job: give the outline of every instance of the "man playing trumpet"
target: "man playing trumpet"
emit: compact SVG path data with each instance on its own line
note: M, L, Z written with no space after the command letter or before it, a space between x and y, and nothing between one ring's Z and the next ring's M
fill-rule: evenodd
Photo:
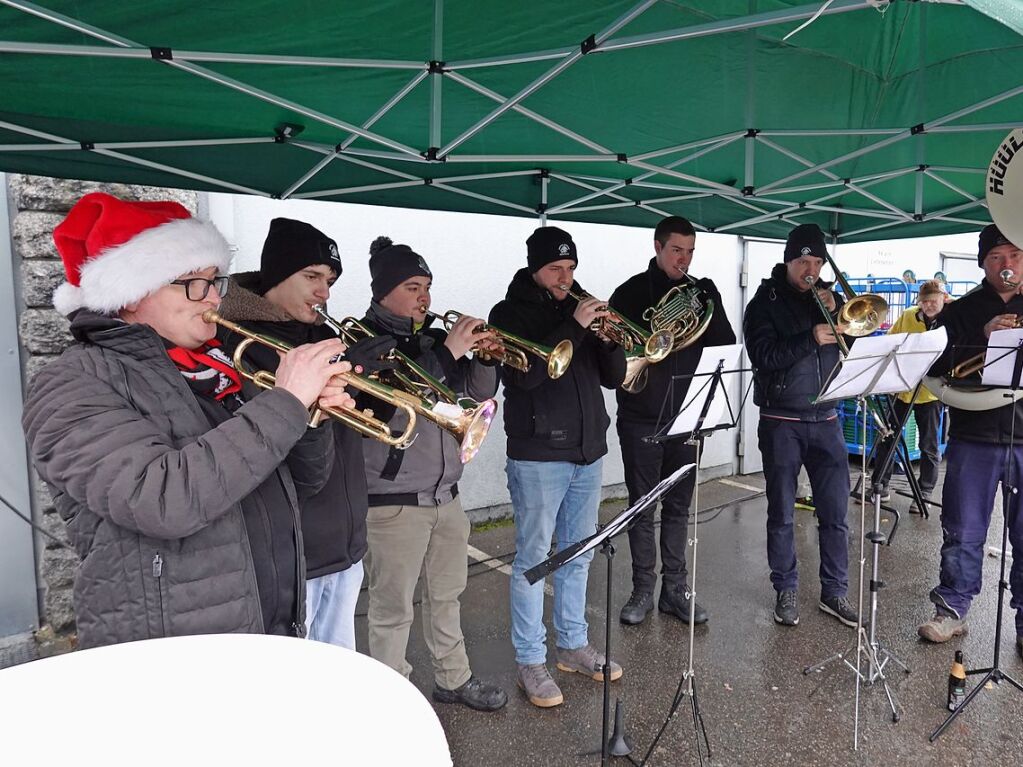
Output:
M344 346L335 340L293 348L281 361L274 387L245 400L238 375L214 339L216 327L202 315L217 308L227 284L229 246L216 229L173 202L126 202L101 192L83 196L53 233L68 279L55 293L55 307L70 318L75 343L57 360L38 373L30 385L22 419L34 465L48 486L81 562L75 573L74 604L81 648L165 636L229 632L303 635L305 572L299 514L293 499L321 489L334 454L330 426L307 429L310 406L349 407L354 403L334 377L351 369L348 363L331 364Z
M815 290L822 306L835 316L844 300L821 284L819 275L827 256L823 234L816 224L803 224L790 231L784 250L784 263L777 264L746 307L743 327L747 353L754 369L754 401L760 408L759 441L767 489L767 545L772 584L777 594L773 620L782 625L795 627L799 621L797 592L798 578L794 532L794 509L796 486L800 467L805 465L812 487L818 525L821 594L817 607L852 628L857 625L857 613L848 600L848 528L846 522L849 493L848 457L834 403L814 403L828 375L840 361L839 340L811 292ZM840 333L844 328L840 323L834 328Z
M662 361L648 367L646 385L634 394L619 388L617 424L630 506L651 490L656 484L685 464L696 462L696 446L679 439L657 442L643 440L680 411L692 379L677 378L694 372L705 347L735 343L735 336L723 308L720 293L710 278L695 280L688 275L695 251L696 232L689 220L674 216L663 219L654 230L654 255L646 270L628 279L611 295L610 306L638 325L650 325L642 316L673 288L695 283L713 305L713 314L704 334L692 345L671 353ZM661 505L660 544L662 585L658 605L659 610L688 623L690 615L686 562L689 508L695 484L695 473L691 473L664 496ZM638 518L629 529L629 545L632 559L633 581L632 594L620 612L621 623L640 624L653 609L657 552L652 508ZM706 611L697 603L693 618L697 624L707 621Z
M463 471L457 440L429 420L420 418L414 443L404 451L367 439L363 444L369 490L368 536L370 553L368 626L370 655L408 677L412 669L405 656L413 616L413 593L422 572L423 633L433 662L435 685L432 698L443 703L458 703L480 711L494 711L506 705L508 695L498 686L484 682L471 672L460 623L460 596L467 583L469 521L461 507L457 483ZM493 331L475 332L482 320L462 315L449 332L430 326L432 274L425 260L406 245L395 244L387 237L378 237L370 246L372 302L362 323L379 336L393 339L399 351L452 391L479 401L496 394L499 365L468 354L475 349L495 350Z

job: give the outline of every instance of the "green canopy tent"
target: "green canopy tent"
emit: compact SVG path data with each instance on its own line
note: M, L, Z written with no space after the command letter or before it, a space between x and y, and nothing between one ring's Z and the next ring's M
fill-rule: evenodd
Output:
M514 3L497 0L380 0L371 3L153 0L147 3L0 0L0 169L34 174L298 198L651 226L661 215L683 214L711 231L779 238L795 223L815 221L842 242L969 231L985 224L984 174L995 146L1009 129L1023 123L1023 25L1020 0L969 0L962 2L737 0Z

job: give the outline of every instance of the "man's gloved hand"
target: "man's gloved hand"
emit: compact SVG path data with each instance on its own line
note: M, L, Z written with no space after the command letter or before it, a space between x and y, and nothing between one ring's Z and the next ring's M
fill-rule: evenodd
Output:
M381 359L396 347L395 339L386 335L365 338L348 347L343 357L352 364L356 373L368 375L396 368L398 363L393 360Z

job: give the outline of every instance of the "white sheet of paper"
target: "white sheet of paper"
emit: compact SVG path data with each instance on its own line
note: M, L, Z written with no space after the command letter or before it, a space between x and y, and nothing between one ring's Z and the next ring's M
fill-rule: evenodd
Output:
M905 333L859 338L852 346L849 355L842 363L839 371L818 401L830 401L857 397L863 394L895 394L913 390L944 350L947 343L947 332L943 327L923 333ZM894 357L888 356L897 350Z
M989 339L989 345L985 355L985 367L982 372L982 384L992 386L1011 386L1016 355L1011 348L998 348L1003 347L1018 348L1023 336L1023 329L1006 329L993 332Z
M691 379L686 401L668 431L668 436L689 433L695 429L709 392L711 377L705 374ZM705 347L694 374L713 373L723 360L723 371L737 371L742 348L741 344ZM725 391L730 375L739 375L734 372L723 377L724 387L719 386L710 406L702 428L712 428L720 424L725 413L726 404Z

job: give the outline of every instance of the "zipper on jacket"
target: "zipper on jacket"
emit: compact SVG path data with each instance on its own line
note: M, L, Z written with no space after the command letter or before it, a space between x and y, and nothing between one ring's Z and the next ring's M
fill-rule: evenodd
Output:
M164 609L164 605L162 583L162 578L163 560L161 554L157 551L152 561L152 574L156 582L157 587L158 605L160 615L161 629L161 636L167 636Z

